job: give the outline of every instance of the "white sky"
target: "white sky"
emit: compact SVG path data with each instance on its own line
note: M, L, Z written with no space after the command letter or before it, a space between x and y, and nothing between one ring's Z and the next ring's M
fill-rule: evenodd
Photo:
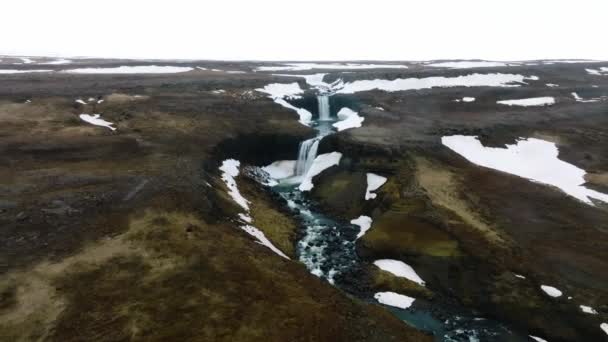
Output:
M1 6L0 35L0 54L145 58L296 60L403 60L475 58L497 60L572 58L608 59L608 0L374 0L370 1L344 0L266 0L262 1L230 0L212 1L170 0L4 0Z

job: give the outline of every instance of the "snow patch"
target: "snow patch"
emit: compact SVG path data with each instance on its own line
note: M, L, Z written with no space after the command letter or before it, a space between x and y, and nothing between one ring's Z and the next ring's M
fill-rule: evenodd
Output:
M425 282L421 279L411 266L403 262L398 260L386 259L382 259L374 261L374 265L385 271L389 272L396 276L408 279L420 285L424 286Z
M238 216L240 220L246 223L240 227L243 230L255 238L257 243L264 245L283 258L290 259L283 252L273 245L271 241L267 238L263 232L250 224L253 220L249 214L249 203L240 193L237 186L235 178L239 173L240 161L232 159L223 160L221 167L219 168L222 172L222 178L228 189L228 193L233 199L237 203L244 209L246 213L239 213Z
M459 69L473 68L488 67L502 67L516 65L518 64L508 64L503 62L483 61L455 61L453 62L444 62L427 64L427 66L436 67L448 68Z
M104 120L100 118L100 114L95 114L91 115L87 114L81 114L79 115L80 119L93 125L99 126L106 127L113 131L117 129L116 128L111 126L114 124L112 123Z
M548 295L555 298L558 297L562 296L562 292L558 289L554 287L546 285L541 285L541 289Z
M222 179L225 183L228 188L228 194L232 197L235 202L241 206L244 210L249 211L249 203L241 194L238 189L235 179L239 174L240 161L232 159L228 159L223 161L222 165L219 169L223 172Z
M596 310L589 306L581 305L579 305L580 308L582 312L590 314L596 315L599 313Z
M558 84L548 83L545 85L548 87L559 87L559 86Z
M187 72L194 69L190 67L162 66L151 65L149 66L123 66L107 68L82 68L63 70L62 72L68 73L89 74L155 74L178 73Z
M509 100L501 100L496 103L509 106L542 106L551 105L555 104L555 99L552 97L538 97L534 98L517 99Z
M276 161L271 164L266 166L262 168L265 172L267 172L272 179L279 180L291 177L295 174L295 170L296 162L295 160L283 160L279 161Z
M285 99L293 99L300 98L303 91L297 82L287 84L277 83L268 84L263 88L254 89L257 91L268 94L270 98L274 100L274 102L286 108L296 111L300 118L299 122L305 125L309 125L312 119L312 113L305 109L296 107L287 102Z
M409 68L405 65L391 64L369 64L347 63L282 63L282 66L262 66L255 69L257 71L300 71L316 69L350 70L371 69L402 69Z
M362 123L365 119L365 118L358 115L358 113L344 106L337 114L338 118L342 120L333 124L333 126L337 128L338 131L342 131L351 128L356 128L361 127Z
M335 165L339 165L342 154L338 152L330 152L332 153L322 154L317 156L314 160L311 166L303 178L299 188L302 191L310 191L313 187L312 178L325 170Z
M415 300L415 298L403 295L393 292L379 292L374 295L374 297L379 303L403 309L409 308Z
M506 145L506 148L496 148L483 146L476 136L466 136L456 135L442 137L442 143L449 148L475 164L508 173L534 181L554 186L559 188L566 193L588 204L594 205L590 198L608 202L608 195L589 189L585 187L585 171L558 158L559 151L554 143L534 138L518 140L515 145Z
M374 80L359 80L343 84L343 88L336 92L341 93L350 94L363 91L378 90L382 90L390 92L411 90L428 89L435 87L476 87L480 86L497 87L518 87L522 84L525 84L524 80L538 80L537 76L526 76L515 74L504 74L500 73L486 74L480 74L479 73L455 77L445 77L441 76L422 78L413 78L389 80L376 79Z
M601 322L600 327L608 336L608 323L602 323Z
M53 70L45 70L41 69L37 70L26 70L6 69L0 69L0 74L12 74L31 73L51 72L53 72Z
M373 199L378 195L372 192L378 189L387 182L387 178L373 173L367 173L366 177L367 179L367 185L365 197L366 200Z
M526 277L522 275L516 274L513 275L516 277L522 279L526 279Z
M548 342L548 341L539 337L531 335L528 336L538 342Z
M299 117L299 122L303 124L304 125L308 125L311 123L312 119L312 113L309 111L303 108L296 107L287 102L286 100L282 99L275 99L274 102L286 108L296 111Z
M87 103L81 99L77 99L76 101L75 99L75 102L83 105L86 105Z
M360 231L357 235L356 239L358 239L362 237L371 227L372 221L371 217L363 215L362 215L357 218L350 221L351 224L356 225L360 227Z

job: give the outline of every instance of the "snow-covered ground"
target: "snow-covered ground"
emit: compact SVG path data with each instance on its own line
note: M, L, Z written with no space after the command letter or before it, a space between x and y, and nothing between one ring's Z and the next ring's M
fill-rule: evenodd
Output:
M544 106L551 105L555 104L555 99L552 97L537 97L533 98L518 99L506 100L501 100L496 103L509 106L525 106L523 107L532 106Z
M194 69L190 67L162 66L151 65L149 66L124 66L105 68L102 67L98 68L84 68L68 69L61 71L67 73L90 74L155 74L178 73L187 72Z
M548 295L555 298L558 297L562 296L562 292L558 289L552 286L545 285L541 285L541 289Z
M245 223L240 228L256 239L256 242L265 246L283 258L290 259L268 239L263 232L251 224L253 220L249 214L249 203L241 194L239 190L235 179L239 174L240 161L232 159L228 159L223 161L223 162L219 169L222 171L222 179L227 187L228 189L228 193L236 203L244 209L245 213L238 214L239 219Z
M366 118L359 116L358 112L356 112L344 106L337 114L337 115L340 120L332 125L339 131L342 131L347 129L361 127L362 123Z
M357 218L350 221L351 224L356 225L360 227L360 232L358 233L356 238L358 239L365 235L366 232L370 229L372 224L372 218L368 216L362 215Z
M404 309L408 308L412 305L415 300L414 298L393 292L379 292L374 295L374 297L377 301L383 304Z
M373 173L367 173L366 176L367 182L367 186L365 195L365 199L367 200L376 198L377 194L376 194L372 192L378 189L387 182L387 178Z
M409 68L405 65L393 64L370 64L348 63L282 63L282 66L264 66L254 69L257 71L302 71L316 69L348 70L375 69L400 69Z
M100 114L92 114L94 115L86 114L81 114L79 115L80 119L93 125L99 126L106 127L113 131L117 129L113 126L112 128L113 123L101 119Z
M31 73L51 72L53 72L53 70L46 70L42 69L36 70L26 70L6 69L0 69L0 74L12 74Z
M359 80L347 83L336 93L350 94L363 91L380 90L392 92L397 91L428 89L435 87L476 87L480 86L497 87L517 87L525 83L526 80L538 80L537 76L525 76L517 74L507 74L499 73L483 74L475 73L475 74L453 77L447 77L439 76L423 78L412 78L389 80L376 79L374 80Z
M312 182L313 177L319 174L325 170L335 165L338 165L342 156L342 154L338 152L330 152L332 153L322 154L318 155L314 160L310 168L307 172L303 178L299 188L302 191L310 191L314 186Z
M309 125L312 119L312 113L306 109L295 107L285 100L288 99L293 99L300 98L303 91L297 81L292 83L272 83L267 85L263 88L256 89L256 91L267 94L276 103L284 107L295 111L299 116L299 122L305 125Z
M402 277L410 280L423 286L426 284L422 279L414 270L411 266L403 262L398 260L388 259L382 259L374 261L374 265L385 271L389 272L398 277Z
M449 148L475 164L505 172L529 179L538 182L554 186L559 188L566 193L588 204L593 204L590 198L608 202L608 195L596 191L585 187L585 171L558 158L559 151L555 143L533 138L519 140L515 145L508 145L504 148L484 147L476 136L468 136L456 135L442 137L442 143Z
M581 305L579 305L580 308L582 312L590 314L597 315L598 313L595 309L589 306Z
M446 68L461 69L471 68L490 67L501 67L515 65L520 65L518 64L511 64L502 62L486 61L453 61L449 62L442 62L427 64L427 66L436 67Z

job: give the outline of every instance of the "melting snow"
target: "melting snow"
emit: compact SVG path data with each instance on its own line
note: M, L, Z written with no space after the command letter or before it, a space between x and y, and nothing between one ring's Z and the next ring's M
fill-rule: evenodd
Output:
M296 161L294 160L283 160L279 161L276 161L269 165L261 168L268 173L271 178L278 180L290 177L294 175L295 171Z
M374 265L385 271L389 272L393 274L398 277L402 277L410 280L424 286L425 282L421 279L411 266L403 262L398 260L386 259L382 259L374 261Z
M476 136L466 136L456 135L442 137L442 143L446 146L475 164L505 172L545 184L556 186L566 193L588 204L594 205L590 198L608 202L608 195L589 189L585 187L585 171L558 158L559 151L554 143L534 138L519 140L515 145L508 145L504 148L484 147Z
M508 87L517 87L525 83L524 80L539 80L536 76L526 76L515 74L504 74L500 73L486 74L480 74L479 73L455 77L442 77L442 76L423 78L413 78L389 80L383 80L379 79L371 80L359 80L343 84L343 88L336 92L350 94L357 92L374 90L375 89L392 92L397 91L428 89L435 87L475 87L479 86Z
M108 68L83 68L63 70L63 72L69 73L90 74L153 74L176 73L187 72L194 69L190 67L162 66L151 65L149 66L124 66Z
M52 61L43 63L39 63L39 64L50 65L60 65L71 64L72 62L71 60L63 59L59 59Z
M404 309L408 308L412 305L415 300L414 298L393 292L379 292L374 295L374 297L377 301L383 304Z
M237 186L235 178L239 175L239 170L240 162L236 160L232 159L224 160L220 169L223 173L222 178L229 190L228 193L233 199L236 203L240 205L244 210L249 211L249 207L248 202L240 193Z
M330 152L332 153L322 154L317 156L313 162L311 166L303 178L299 188L302 191L310 191L313 187L312 178L325 170L335 165L339 165L342 154L338 152Z
M530 335L528 336L538 342L548 342L548 341L536 336Z
M32 73L49 72L53 72L53 70L41 70L43 69L37 70L25 70L7 69L0 69L0 74L11 74L28 73Z
M366 200L373 199L378 195L372 192L380 188L387 180L387 178L373 173L367 173L366 178L367 176L367 187L365 197Z
M598 69L584 69L586 70L588 74L600 76L604 75L608 75L608 67L602 67Z
M360 227L360 231L357 235L356 239L358 239L362 237L371 227L372 221L371 217L362 215L357 218L350 221L351 224L356 225Z
M507 100L496 101L499 104L510 106L542 106L551 105L555 104L555 99L552 97L538 97L534 98L519 99Z
M588 103L598 102L606 98L606 96L603 96L598 98L594 98L588 99L586 100L579 96L576 92L572 92L571 94L577 102Z
M338 118L342 120L333 124L333 126L337 128L338 131L342 131L350 128L354 128L361 127L362 123L365 118L358 115L358 113L344 106L337 114Z
M248 202L240 193L237 186L235 178L239 173L240 161L232 159L223 160L222 166L219 168L222 172L222 179L229 190L228 192L235 202L241 206L246 212L246 214L241 213L238 215L241 220L247 223L240 228L257 239L256 242L267 247L277 254L284 258L289 259L283 252L273 245L271 241L267 239L264 233L257 228L251 225L252 219L249 215L249 209Z
M112 131L117 130L115 129L117 128L110 126L114 124L112 123L104 120L100 118L100 114L95 114L91 115L87 114L81 114L79 115L80 119L93 125L101 126L106 127L112 130Z
M516 277L522 279L526 279L526 277L522 275L516 274L513 275Z
M81 104L86 105L87 103L81 99L77 99L76 101L75 99L75 102Z
M287 84L277 83L268 84L263 88L259 88L255 90L261 92L268 94L270 98L275 99L285 98L292 99L300 98L300 94L304 93L303 91L297 82Z
M286 108L296 111L296 112L299 116L299 122L303 124L304 125L309 125L312 120L312 113L309 111L303 108L296 107L287 102L286 100L282 99L275 99L274 102Z
M301 71L315 69L323 69L346 70L373 69L400 69L409 68L405 65L389 64L369 64L347 63L283 63L283 66L264 66L256 68L256 71Z
M500 67L509 66L513 64L502 63L504 62L480 61L457 61L455 62L443 62L437 63L427 64L427 66L436 67L452 68L463 69L468 68L491 67Z
M246 232L257 239L257 243L261 244L267 247L277 254L286 259L291 259L287 256L280 250L275 246L272 243L265 235L262 231L255 227L250 225L245 225L240 228Z
M582 312L590 314L596 315L599 313L596 310L589 306L581 305L579 306Z
M559 86L558 84L548 83L545 85L548 87L559 87Z
M558 289L554 287L546 285L541 285L541 289L548 295L552 297L558 297L562 296L562 292Z
M608 323L602 323L601 322L600 327L608 336Z
M312 113L305 109L296 107L287 102L284 98L291 99L300 98L303 91L297 82L287 84L277 83L268 84L263 88L256 89L256 91L268 94L274 101L276 103L286 108L296 111L300 118L299 122L305 125L309 125L312 119Z

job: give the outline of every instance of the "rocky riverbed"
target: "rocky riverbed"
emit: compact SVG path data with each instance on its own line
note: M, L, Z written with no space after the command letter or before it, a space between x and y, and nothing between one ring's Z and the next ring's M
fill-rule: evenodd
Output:
M281 64L192 61L75 60L66 65L36 65L44 60L17 66L3 57L0 70L50 70L42 73L0 73L0 335L12 340L76 340L327 341L418 341L443 340L400 320L414 309L442 306L465 308L480 318L499 321L519 336L531 335L550 341L602 341L608 338L601 326L608 318L608 204L596 198L583 202L559 187L531 181L515 174L479 165L441 143L445 136L476 136L485 147L501 148L532 137L556 145L559 159L584 171L585 188L608 194L608 76L601 73L608 63L522 62L507 66L449 68L406 62L380 68L315 64L311 69L273 70ZM297 259L297 247L302 235L302 221L270 187L260 184L256 169L276 161L297 159L299 142L316 135L303 114L319 117L314 91L329 90L333 113L346 106L363 118L359 124L321 139L318 154L341 152L340 162L312 177L313 188L304 194L315 210L352 229L350 221L363 215L371 218L371 227L356 242L360 271L335 278L341 289L311 274ZM379 259L399 260L411 266L424 282L424 286L382 270L372 263ZM219 168L227 158L241 161L236 186L248 204L247 214L238 203ZM382 291L399 293L418 300L408 309L390 309L364 297ZM140 67L174 67L151 73L74 73L73 69ZM243 216L289 259L278 256L244 228ZM269 84L295 84L302 93L275 95L263 91ZM366 199L367 173L387 178L372 198ZM554 102L527 106L504 104L497 101L551 97ZM542 286L552 286L560 296Z

